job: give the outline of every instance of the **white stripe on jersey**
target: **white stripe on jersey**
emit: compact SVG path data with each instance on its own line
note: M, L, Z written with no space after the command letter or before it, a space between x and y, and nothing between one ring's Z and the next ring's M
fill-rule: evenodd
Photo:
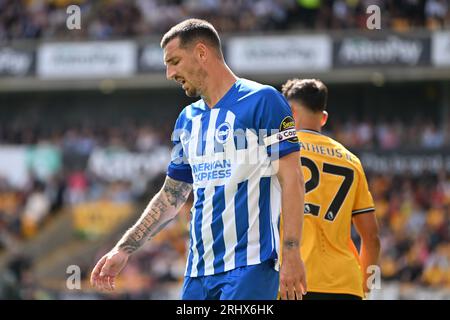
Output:
M259 185L260 181L260 177L256 175L252 175L248 180L248 206L249 210L248 215L248 220L249 228L248 235L247 258L247 265L257 264L260 263L260 238L259 225L260 223L259 218L260 214L259 201L260 190Z
M235 213L235 197L237 190L237 184L229 184L231 183L225 185L224 191L225 199L225 209L222 215L222 220L224 228L224 235L225 253L223 258L224 260L224 266L225 270L229 270L235 268L235 247L237 243L237 237ZM225 153L229 156L233 156L235 152L234 138L230 138L225 144ZM235 117L233 113L227 111L226 117L225 121L229 124L233 133Z
M225 270L229 270L235 268L235 247L237 243L237 236L235 214L235 195L237 191L237 184L229 184L224 188L225 198L225 204L226 206L224 211L222 214L222 220L224 228L224 234L225 254L223 258L224 262L224 266Z
M197 153L197 148L199 140L199 136L198 132L200 131L201 133L201 121L202 115L198 115L192 119L192 127L190 137L189 145L188 147L189 159L193 159L196 157Z
M273 176L271 179L270 187L270 191L271 217L271 227L273 231L275 249L278 257L280 257L279 252L280 254L280 236L278 228L278 220L280 215L281 207L281 198L278 196L282 190L277 177ZM279 266L277 262L276 268L278 271Z
M246 129L247 148L247 152L249 164L257 164L258 162L259 151L258 144L258 138L254 131L252 131L248 129Z
M248 198L249 220L248 246L247 249L247 265L260 263L260 249L259 218L260 212L259 203L260 189L259 184L261 178L257 171L248 172L250 175L248 179ZM258 143L255 133L247 129L246 131L247 147L248 156L250 161L257 161ZM255 169L259 171L259 168ZM254 163L256 162L249 162Z
M204 249L204 253L203 257L205 264L205 275L210 274L214 274L214 265L213 267L214 259L213 245L214 241L212 231L213 205L213 196L215 192L215 187L210 184L205 188L204 194L204 198L202 214L202 220L201 231Z
M196 211L194 206L191 210L192 215L191 218L190 228L191 232L190 232L192 239L192 245L191 243L193 257L192 261L191 274L189 274L193 277L196 277L198 273L197 268L198 263L199 259L199 254L196 246L197 242L195 231L195 224L194 224L196 217ZM197 196L196 193L194 199L194 204L196 203L197 199L196 200ZM187 269L189 265L187 262L186 266L186 270L185 274L187 274Z

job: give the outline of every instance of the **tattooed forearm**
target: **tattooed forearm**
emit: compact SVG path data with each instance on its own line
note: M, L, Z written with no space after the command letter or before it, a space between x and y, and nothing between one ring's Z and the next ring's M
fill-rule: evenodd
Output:
M167 179L165 183L163 188L163 192L167 197L169 204L176 208L180 205L184 203L187 199L192 189L192 184L185 183L171 179Z
M172 221L182 204L184 204L187 199L192 188L190 184L174 180L168 177L167 177L162 190L152 199L142 215L133 227L128 230L116 246L130 255L139 248L150 238L154 236Z
M168 225L168 224L174 220L174 218L172 218L168 220L158 226L154 231L149 234L150 238L152 238Z
M133 253L136 250L143 245L152 232L157 226L161 220L161 216L167 211L167 204L162 201L161 197L158 194L150 203L144 213L135 225L127 231L118 244L118 248L123 250L129 254Z

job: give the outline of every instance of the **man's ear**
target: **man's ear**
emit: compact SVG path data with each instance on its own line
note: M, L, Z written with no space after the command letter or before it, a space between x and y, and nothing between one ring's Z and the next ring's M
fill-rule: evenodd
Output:
M328 112L326 111L322 111L322 115L321 126L323 127L326 123L328 119Z
M203 62L205 62L208 56L208 50L207 46L203 43L202 42L198 42L195 46L194 49L194 53L197 59L198 59Z

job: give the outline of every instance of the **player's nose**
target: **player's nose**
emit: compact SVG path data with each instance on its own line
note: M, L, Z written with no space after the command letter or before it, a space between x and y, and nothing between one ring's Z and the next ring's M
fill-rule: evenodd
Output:
M174 79L175 73L175 71L172 67L168 66L167 66L166 71L166 77L169 81L170 80Z

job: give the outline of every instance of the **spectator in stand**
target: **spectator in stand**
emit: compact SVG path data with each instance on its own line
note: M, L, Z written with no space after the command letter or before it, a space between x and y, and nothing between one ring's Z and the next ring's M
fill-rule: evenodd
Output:
M272 31L288 29L366 29L366 8L370 5L378 5L382 11L383 26L388 26L397 30L406 30L419 27L434 29L444 28L450 24L450 17L447 0L409 0L393 1L371 0L246 0L232 1L204 0L200 1L188 0L167 1L157 0L112 0L106 1L84 0L69 1L51 0L18 1L12 0L2 0L0 4L0 41L7 41L13 39L67 38L82 39L97 39L102 40L137 36L158 35L187 16L203 18L211 21L218 28L219 32L251 32ZM72 4L80 5L83 28L69 32L65 25L67 16L66 7Z
M434 29L441 28L445 27L448 23L449 11L449 4L447 0L427 0L425 5L425 9L426 25L429 29ZM447 19L447 24L446 22Z
M36 235L37 232L40 225L48 214L50 210L51 203L49 198L45 192L45 185L40 182L35 182L33 189L31 193L27 198L25 204L24 211L22 217L22 231L26 238L30 238Z

